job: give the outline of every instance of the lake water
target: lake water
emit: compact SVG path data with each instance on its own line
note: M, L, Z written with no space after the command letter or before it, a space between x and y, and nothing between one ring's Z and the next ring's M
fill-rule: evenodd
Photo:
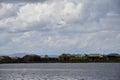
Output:
M120 80L120 63L41 63L39 64L0 64L0 80Z

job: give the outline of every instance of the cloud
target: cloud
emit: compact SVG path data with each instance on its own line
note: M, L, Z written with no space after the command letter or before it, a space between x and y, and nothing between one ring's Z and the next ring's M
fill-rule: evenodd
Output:
M9 28L7 28L9 32L22 32L32 30L37 30L42 31L51 30L59 28L63 28L70 29L68 28L74 26L79 26L75 28L77 28L81 31L84 32L84 30L87 32L89 30L90 32L90 28L93 29L93 31L97 31L108 27L106 26L107 25L111 26L111 22L113 23L112 26L118 26L119 20L119 14L118 10L114 11L116 8L117 7L118 9L118 5L116 5L112 4L112 0L111 1L106 7L106 5L108 1L106 0L104 3L97 0L93 3L88 1L76 1L78 2L77 4L72 1L58 1L52 0L50 3L50 1L43 3L30 3L26 4L23 6L21 6L17 12L16 11L17 15L18 16L14 16L3 20L1 20L1 26L7 26L5 27L13 26ZM22 26L20 27L16 27L20 25ZM120 28L118 27L114 28L116 29ZM101 28L97 27L100 26ZM89 28L89 25L91 27ZM9 5L11 4L6 4ZM14 7L16 7L15 5ZM13 14L12 12L11 14ZM110 15L111 13L112 15ZM113 15L113 17L111 16ZM87 30L85 29L89 29ZM82 27L79 27L80 26Z
M35 3L37 4L30 3L25 5L20 8L18 14L17 12L17 16L13 17L3 20L1 20L1 24L2 22L3 26L7 26L5 27L13 26L11 27L10 27L9 31L13 32L20 31L24 31L32 29L33 31L33 29L40 30L40 31L43 30L48 29L46 30L60 28L66 24L68 23L66 22L71 22L78 18L79 17L82 5L80 2L78 5L73 4L75 3L69 2L63 2L61 1L60 3L56 1L55 1L51 3L50 2L42 3ZM16 27L16 26L20 25L22 26L20 27ZM58 6L60 7L57 7ZM6 25L7 24L9 25ZM53 27L50 27L51 26Z
M0 13L1 11L0 15L0 19L4 19L10 17L18 15L17 14L17 11L16 13L17 9L18 9L20 8L16 6L18 5L12 4L7 4L1 3L0 6Z
M7 50L11 52L16 52L16 50L25 52L24 51L27 50L26 52L41 53L39 52L46 53L50 53L73 52L77 52L79 53L82 49L86 52L92 52L102 51L100 52L115 51L120 52L120 42L119 38L120 30L119 26L120 24L120 14L119 5L120 1L118 0L105 0L102 2L98 0L89 1L87 0L45 0L47 1L39 0L34 0L36 1L30 0L21 0L11 1L5 0L1 0L0 7L0 32L3 34L0 34L0 49L4 52L5 49L9 49Z
M43 2L47 0L0 0L1 3L20 3L27 2L25 3L29 2L32 3L39 2Z

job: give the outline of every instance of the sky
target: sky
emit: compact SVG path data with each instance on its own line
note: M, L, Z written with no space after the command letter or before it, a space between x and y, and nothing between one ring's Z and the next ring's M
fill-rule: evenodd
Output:
M45 54L60 54L65 52L66 53L75 53L79 54L90 53L99 53L103 54L114 53L120 53L120 0L102 0L104 1L98 0L0 0L0 54L6 54L21 53L40 54L44 55Z

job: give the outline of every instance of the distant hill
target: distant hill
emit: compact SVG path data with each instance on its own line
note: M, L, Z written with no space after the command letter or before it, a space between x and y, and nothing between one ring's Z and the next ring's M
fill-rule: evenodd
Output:
M21 53L15 53L13 54L1 54L0 56L4 56L15 57L21 57L21 58L26 55L31 55L33 54ZM54 55L50 54L52 55L48 55L49 57L54 58L58 58L59 55ZM46 56L44 55L38 55L41 56L43 58ZM37 55L39 54L34 54Z
M10 54L7 56L14 57L22 57L28 54L26 53L13 53L15 54Z
M58 58L60 56L58 55L48 55L48 57L53 58ZM43 58L46 56L44 55L39 55Z

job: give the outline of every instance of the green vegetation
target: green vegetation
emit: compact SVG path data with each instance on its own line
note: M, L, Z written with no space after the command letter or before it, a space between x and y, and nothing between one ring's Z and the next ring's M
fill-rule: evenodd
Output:
M55 58L50 57L47 55L46 55L43 57L42 57L38 55L26 55L23 57L22 58L18 57L1 56L0 57L0 63L73 63L88 62L120 62L120 54L114 54L116 53L112 54L105 55L97 54L89 54L83 55L69 54L64 53L62 54L58 57L53 57Z

